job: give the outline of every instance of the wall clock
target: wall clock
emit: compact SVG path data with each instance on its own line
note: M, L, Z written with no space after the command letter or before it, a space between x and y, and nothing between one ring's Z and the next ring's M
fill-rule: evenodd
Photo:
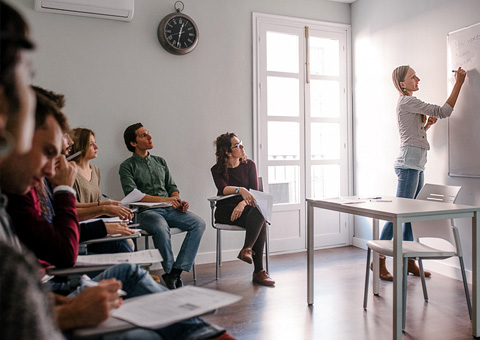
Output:
M183 2L177 1L174 6L176 10L176 12L170 14L163 18L158 26L157 35L160 43L164 49L173 54L178 55L184 55L194 50L198 43L199 37L199 31L197 26L193 19L182 13L184 6Z

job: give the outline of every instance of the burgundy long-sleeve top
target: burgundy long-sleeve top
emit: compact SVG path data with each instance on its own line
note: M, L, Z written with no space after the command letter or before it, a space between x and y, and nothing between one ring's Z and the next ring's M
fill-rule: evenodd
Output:
M40 204L37 196L36 189L32 188L27 194L23 195L8 194L8 201L7 210L11 217L14 228L19 238L36 256L42 262L46 262L57 267L70 267L74 265L76 261L78 253L80 232L78 220L76 212L76 198L72 193L60 191L54 194L53 206L55 213L52 223L50 223L41 216Z

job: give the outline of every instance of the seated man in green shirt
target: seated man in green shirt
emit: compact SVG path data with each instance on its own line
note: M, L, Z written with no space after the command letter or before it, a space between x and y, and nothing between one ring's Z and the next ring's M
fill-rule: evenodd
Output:
M151 155L149 151L153 148L152 138L149 133L141 123L130 125L124 132L124 139L127 149L134 154L120 165L119 173L123 190L126 196L136 188L146 195L141 201L146 202L169 202L171 206L144 210L139 212L137 219L141 228L147 231L152 236L155 246L160 252L163 258L162 264L165 274L161 276L170 290L184 286L180 276L183 270L190 271L194 262L198 249L200 241L205 229L205 222L197 215L188 211L188 202L181 200L178 189L164 159L160 157ZM179 253L175 261L172 250L170 235L170 227L175 227L187 232Z

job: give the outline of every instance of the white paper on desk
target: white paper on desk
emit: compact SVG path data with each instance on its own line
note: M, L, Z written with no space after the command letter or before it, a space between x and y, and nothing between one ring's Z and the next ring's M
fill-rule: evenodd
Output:
M124 236L128 236L129 235L117 234L107 234L107 237L112 237L112 238ZM133 232L135 233L130 235L134 235L138 233L141 233L142 229L130 228L131 231L135 231Z
M220 291L192 286L187 286L177 289L143 296L125 301L121 307L112 311L112 315L117 318L127 321L140 327L155 329L161 328L176 322L207 313L216 309L239 301L243 297Z
M171 203L167 202L133 202L128 204L135 206L152 208L155 207L164 207L171 206Z
M78 222L81 224L85 223L89 223L101 220L106 223L126 223L130 221L123 220L119 217L109 217L105 218L94 218Z
M121 204L123 205L127 205L132 203L137 202L144 198L146 194L142 193L142 192L135 188L126 196L121 200Z
M262 214L266 221L270 224L272 214L273 196L273 195L259 191L255 190L250 190L249 192L253 195L256 201L257 206Z
M140 264L162 262L162 257L157 249L149 249L151 250L146 250L134 252L119 253L109 254L87 255L80 255L77 257L76 266L108 265L111 265L123 263Z

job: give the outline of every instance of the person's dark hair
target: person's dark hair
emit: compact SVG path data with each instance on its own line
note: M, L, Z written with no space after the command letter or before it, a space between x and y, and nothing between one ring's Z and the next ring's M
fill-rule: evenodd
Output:
M135 152L135 148L129 143L132 142L136 142L136 131L144 126L140 123L135 123L137 124L133 124L126 128L124 132L124 138L125 144L127 148L130 152Z
M224 178L228 179L228 172L227 163L229 156L226 154L232 152L231 145L231 139L238 136L234 133L227 132L219 136L218 136L213 145L216 147L216 158L215 171L219 174L223 176ZM246 157L240 160L242 162L246 161Z
M41 129L45 126L45 122L48 116L52 115L59 125L63 133L66 133L70 131L70 128L66 117L58 108L55 102L46 97L39 92L35 91L36 98L37 104L36 103L35 120L35 130Z
M19 99L16 87L14 70L19 58L19 51L22 49L33 49L35 45L28 39L29 29L27 23L17 11L2 1L0 1L0 86L4 88L5 98L8 98L8 112L13 113L17 112L19 108Z
M75 154L76 152L81 151L81 156L76 158L77 164L81 158L84 158L89 147L90 137L91 136L95 137L95 133L91 130L86 128L76 128L72 130L70 135L74 143L72 146L71 154Z
M37 92L41 94L55 103L59 110L61 110L65 105L65 96L62 94L57 93L53 91L45 89L41 87L36 85L32 85L32 88Z

